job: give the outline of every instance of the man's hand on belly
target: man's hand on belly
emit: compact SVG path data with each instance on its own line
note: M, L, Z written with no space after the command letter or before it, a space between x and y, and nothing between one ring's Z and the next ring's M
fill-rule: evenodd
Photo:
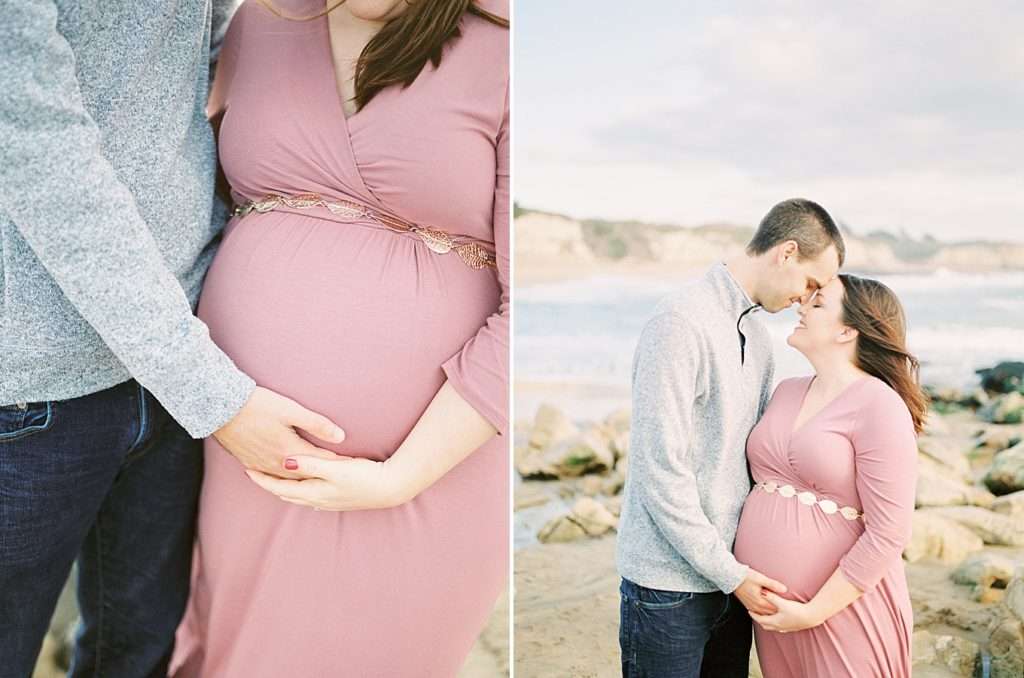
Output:
M766 591L774 591L778 593L783 593L787 591L787 587L782 583L772 579L755 570L751 567L747 577L734 592L736 596L749 611L764 615L775 614L779 609L766 597Z
M285 478L300 478L307 477L286 470L282 461L287 457L302 455L334 460L339 458L334 452L315 446L299 436L295 429L299 428L324 441L339 443L345 439L344 431L326 417L311 411L294 401L271 390L257 386L246 403L236 416L213 434L214 438L246 468Z

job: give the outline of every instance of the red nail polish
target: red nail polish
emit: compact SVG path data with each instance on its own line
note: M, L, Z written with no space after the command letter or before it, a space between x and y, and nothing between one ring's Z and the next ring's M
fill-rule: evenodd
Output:
M288 470L298 470L298 463L294 459L288 458L284 462L284 467Z

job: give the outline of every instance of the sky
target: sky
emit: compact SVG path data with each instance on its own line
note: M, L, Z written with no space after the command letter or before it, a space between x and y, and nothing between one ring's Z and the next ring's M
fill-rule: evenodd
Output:
M931 3L898 1L881 3L749 2L714 3L647 0L643 3L554 0L520 0L515 3L513 104L514 194L518 205L586 218L628 219L688 225L719 221L754 226L775 202L797 196L813 199L857 233L884 230L946 240L1024 240L1024 3L1013 1Z

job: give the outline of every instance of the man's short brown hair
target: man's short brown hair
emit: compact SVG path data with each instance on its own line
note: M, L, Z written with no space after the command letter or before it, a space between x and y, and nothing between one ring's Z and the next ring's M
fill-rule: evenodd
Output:
M793 240L798 244L800 258L815 258L831 245L835 245L838 256L839 265L842 266L845 259L845 245L840 231L826 210L816 203L806 199L796 198L783 201L773 207L761 221L756 232L745 250L751 255L763 254L782 242Z

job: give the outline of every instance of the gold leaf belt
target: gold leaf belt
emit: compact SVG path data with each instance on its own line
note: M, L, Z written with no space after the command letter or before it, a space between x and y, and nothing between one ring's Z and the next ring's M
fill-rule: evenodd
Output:
M857 509L849 506L839 507L837 503L828 499L820 499L808 491L798 492L793 486L788 484L780 485L773 481L755 483L755 487L759 487L769 493L776 493L787 498L796 497L800 503L807 505L816 505L827 514L833 514L837 513L848 520L863 519L863 513Z
M411 233L420 238L431 251L442 254L454 251L472 269L496 268L495 255L471 239L453 235L435 228L423 227L352 201L341 199L327 200L315 192L291 196L269 194L258 200L251 200L234 207L232 215L242 218L253 212L265 213L283 206L294 209L327 208L332 214L352 218L364 218L396 231Z

